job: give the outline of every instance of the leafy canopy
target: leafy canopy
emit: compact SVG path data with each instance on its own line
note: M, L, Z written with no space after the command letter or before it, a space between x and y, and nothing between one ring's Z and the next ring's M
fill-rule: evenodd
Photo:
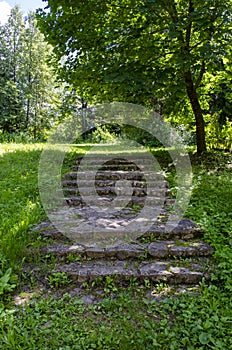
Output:
M127 91L130 97L135 93L141 92L143 101L147 98L156 95L163 96L164 90L177 97L181 97L183 93L183 72L191 68L196 87L200 82L202 71L202 64L204 60L204 69L213 72L222 60L229 55L231 39L230 28L230 19L231 1L195 1L181 0L177 1L167 0L149 0L139 1L129 0L117 1L113 0L109 1L104 0L77 2L73 0L54 1L48 0L49 12L40 12L40 26L49 42L54 45L54 52L62 63L62 75L73 84L99 96L105 92L106 87L110 94L109 99L113 96L121 98ZM189 13L189 7L192 2L193 11Z
M194 116L199 153L205 150L205 131L204 110L210 98L207 77L216 77L222 66L224 72L231 72L231 23L232 1L202 0L121 0L104 0L77 2L73 0L64 0L58 1L48 0L49 11L38 11L39 24L47 39L54 47L54 52L60 64L58 69L61 77L76 87L80 95L91 101L103 101L122 100L137 103L153 105L161 114L169 114L183 109L183 105L191 108L190 116Z

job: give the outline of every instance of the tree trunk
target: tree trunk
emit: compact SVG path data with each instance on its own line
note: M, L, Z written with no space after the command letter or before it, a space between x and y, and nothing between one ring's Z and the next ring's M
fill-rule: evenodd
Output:
M190 71L188 71L184 73L184 75L185 83L188 97L195 117L196 127L196 135L197 149L197 153L200 155L204 152L206 151L205 130L204 120L202 111L198 98L196 90L194 86L192 76Z

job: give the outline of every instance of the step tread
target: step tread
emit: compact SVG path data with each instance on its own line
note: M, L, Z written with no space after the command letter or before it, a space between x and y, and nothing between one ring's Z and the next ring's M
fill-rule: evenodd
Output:
M148 175L148 176L152 175L152 176L160 179L161 181L164 177L164 175L151 170L151 171L144 172L140 170L135 170L131 171L125 170L99 170L95 171L90 170L86 171L71 171L63 175L66 176L84 176L101 175L109 175L113 174L126 175L135 175L133 176L140 175L144 176Z
M42 254L51 254L60 257L64 257L71 254L89 258L113 258L122 259L133 258L150 257L157 258L178 257L212 256L213 252L212 246L202 241L185 241L181 240L177 241L173 240L165 240L145 244L129 243L119 244L121 245L109 246L105 248L96 246L92 247L87 247L80 245L71 245L59 244L48 246L42 250Z
M81 169L85 169L86 167L86 170L96 169L97 168L105 170L107 169L112 170L116 169L121 170L139 170L146 169L147 165L145 163L143 164L122 163L116 164L109 164L100 162L94 164L94 163L83 165L78 164L71 167L72 171L76 171ZM154 169L155 171L155 166Z
M125 155L121 154L120 156L114 156L113 153L109 159L109 156L104 156L104 154L97 154L94 156L86 156L80 157L75 160L73 164L79 165L82 162L86 164L101 164L105 163L110 164L132 164L134 163L135 165L140 164L150 164L154 163L150 157L143 157L133 156L126 154Z
M107 276L118 276L122 280L128 280L135 277L143 280L148 279L155 281L164 281L170 283L177 284L182 283L191 284L199 282L203 277L207 277L207 273L204 272L205 268L204 264L196 263L192 263L187 267L183 264L178 266L169 261L140 262L136 261L129 262L124 260L116 261L97 260L93 261L80 263L58 264L57 265L53 272L63 272L79 282L92 281L98 278L103 278Z
M116 180L110 179L105 180L93 179L72 179L68 178L70 179L62 180L61 184L64 186L72 186L77 187L78 185L82 187L88 187L88 184L92 185L94 180L94 182L95 186L104 187L115 187ZM131 180L131 186L135 188L166 188L168 187L168 183L166 180L162 181L149 181Z
M46 227L42 225L37 229L42 236L54 239L60 238L61 232L65 232L68 228L68 237L76 243L78 237L80 237L80 228L82 233L84 233L83 239L87 242L91 240L92 242L94 235L97 240L102 239L114 240L125 239L125 236L133 239L134 235L134 226L141 234L140 239L145 239L152 238L152 240L156 239L167 240L179 239L184 240L200 238L204 237L204 231L202 230L190 220L186 219L179 221L178 225L173 221L169 220L168 225L162 222L162 219L157 218L155 223L151 225L149 219L148 221L149 225L146 231L144 229L145 221L140 225L141 220L132 219L132 226L126 227L128 220L117 219L109 221L108 219L101 218L100 221L94 219L92 223L87 220L82 220L79 224L78 220L72 221L72 218L68 217L67 213L64 209L64 214L60 213L59 215L55 213L53 216L53 221L59 229L56 228L52 225ZM85 226L81 226L83 222Z
M85 198L90 201L92 201L92 200L96 202L99 200L99 201L103 201L104 200L109 202L117 199L123 201L124 203L126 199L128 203L131 200L138 201L146 199L146 201L162 201L167 198L164 196L146 196L148 195L140 196L132 195L128 197L128 195L121 196L123 195L117 196L116 194L116 196L108 194L104 194L96 196L89 194L90 195L86 195L83 197L78 195L76 196L72 195L63 197L64 201L65 200L82 201L86 199Z
M120 191L120 187L115 186L111 186L97 187L96 185L95 190L96 191L102 192L107 191L111 192L110 191L114 192L119 189ZM66 187L62 189L63 191L72 192L72 191L77 193L78 189L77 187ZM149 187L149 192L153 192L157 191L158 192L164 192L164 189L162 188L153 187ZM132 187L133 189L134 190L145 193L147 192L147 188L141 187ZM85 193L89 193L90 189L89 187L81 187L81 189L82 193L87 192ZM123 190L131 189L131 186L125 187L127 186L123 187ZM171 193L171 191L169 189L165 189L165 193Z

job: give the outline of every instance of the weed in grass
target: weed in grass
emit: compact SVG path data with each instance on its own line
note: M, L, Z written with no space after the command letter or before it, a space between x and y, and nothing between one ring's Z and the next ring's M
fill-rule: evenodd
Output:
M16 287L16 284L12 282L17 282L17 275L13 274L11 268L9 268L5 273L1 273L1 270L0 273L0 295L2 295L9 292L13 291Z
M146 237L140 237L140 242L145 244L146 243L150 243L156 241L154 240L158 240L160 239L156 238L156 235L152 233L148 236Z
M138 287L139 283L138 278L136 277L131 277L130 280L130 287Z
M83 260L83 256L81 255L68 254L66 258L65 259L67 263L70 263L79 262Z
M114 293L118 291L118 289L115 283L116 277L110 276L106 276L105 280L104 291L105 293L109 293L113 292Z
M71 283L71 280L67 274L63 272L54 272L54 273L48 276L48 281L51 287L55 288L59 288L60 287L65 286Z
M167 295L169 291L170 293L171 288L170 286L162 282L160 283L155 285L155 287L152 292L151 294L154 296L165 295Z
M132 206L131 204L131 207L135 213L139 212L143 207L140 205L133 204Z
M144 284L145 288L151 288L152 284L150 280L146 279L144 279Z

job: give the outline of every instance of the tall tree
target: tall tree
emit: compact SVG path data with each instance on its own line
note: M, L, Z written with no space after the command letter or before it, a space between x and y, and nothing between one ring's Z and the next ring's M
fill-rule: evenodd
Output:
M26 131L35 138L42 133L44 129L50 126L58 116L58 110L61 97L61 90L54 88L58 85L56 81L56 76L53 69L48 65L48 61L51 51L51 46L45 42L44 37L37 27L35 17L33 13L29 13L25 18L17 5L11 11L8 22L4 26L0 26L0 37L1 41L0 50L0 128L5 132L17 132Z
M39 133L53 121L56 106L59 102L60 96L60 91L54 87L57 86L55 73L48 64L48 58L51 53L51 46L47 44L44 40L43 34L40 32L36 24L34 13L29 13L25 20L27 24L24 33L24 68L22 71L21 79L23 83L24 105L27 128L32 131L35 139Z
M73 84L88 96L93 95L97 100L118 99L146 103L151 100L160 103L165 97L166 103L175 104L176 99L183 99L185 95L191 107L195 120L197 147L199 155L206 150L204 113L201 104L201 94L204 87L204 78L206 71L216 73L218 61L226 55L231 44L230 24L232 9L232 1L202 0L109 0L87 0L83 2L78 2L74 0L47 0L49 11L39 11L39 18L40 27L47 39L54 47L54 51L58 60L62 63L60 70L64 78Z
M22 69L23 45L22 34L24 30L24 23L22 14L17 5L16 7L12 9L8 21L5 26L0 27L1 42L0 51L0 77L1 75L0 83L1 87L0 94L0 105L1 109L0 116L0 125L4 131L11 132L17 130L22 122L23 104L20 91L19 77Z

